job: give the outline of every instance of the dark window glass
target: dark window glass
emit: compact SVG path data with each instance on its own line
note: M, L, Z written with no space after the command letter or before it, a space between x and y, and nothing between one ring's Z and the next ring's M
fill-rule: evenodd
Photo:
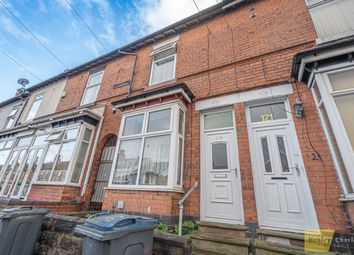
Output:
M284 172L290 172L288 160L285 146L284 137L280 136L278 136L277 139L278 148L281 162L282 170Z
M228 169L227 149L227 144L225 143L217 143L212 145L212 159L213 169Z
M268 140L267 137L263 137L262 139L261 137L261 141L263 154L265 169L266 172L268 173L272 172L272 168L271 164L270 155L268 144Z

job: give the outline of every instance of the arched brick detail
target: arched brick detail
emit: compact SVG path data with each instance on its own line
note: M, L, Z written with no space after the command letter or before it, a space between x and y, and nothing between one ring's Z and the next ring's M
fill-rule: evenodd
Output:
M109 133L105 135L99 140L95 154L91 172L89 178L89 179L84 197L84 204L87 209L90 205L90 201L92 196L93 190L97 176L97 175L99 168L101 156L104 148L107 144L108 143L112 143L112 138L115 138L115 142L117 142L117 135L113 133Z

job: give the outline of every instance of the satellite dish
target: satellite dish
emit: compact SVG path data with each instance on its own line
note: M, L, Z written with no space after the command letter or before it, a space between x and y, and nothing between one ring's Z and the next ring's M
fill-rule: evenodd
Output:
M25 87L25 86L29 84L29 81L28 80L24 78L20 78L17 82L22 86L22 88L18 89L16 93L16 96L19 98L24 99L29 97L30 93Z
M18 84L22 85L24 87L29 84L29 80L24 78L20 78L18 81Z

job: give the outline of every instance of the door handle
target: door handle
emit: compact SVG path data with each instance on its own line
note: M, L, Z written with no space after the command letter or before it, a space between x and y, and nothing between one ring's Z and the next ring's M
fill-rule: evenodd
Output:
M238 170L237 168L232 168L234 169L230 169L230 171L235 171L235 175L237 179L238 177L237 169Z
M295 166L294 167L290 167L290 169L295 169L297 176L300 177L301 173L300 169L298 165L299 164L295 164Z

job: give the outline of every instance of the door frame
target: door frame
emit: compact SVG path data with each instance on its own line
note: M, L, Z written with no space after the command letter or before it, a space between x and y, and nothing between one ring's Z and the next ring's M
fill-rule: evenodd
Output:
M265 225L265 214L262 203L256 202L263 200L260 196L262 191L261 186L263 185L258 174L257 166L252 157L252 152L256 151L254 138L253 134L253 130L259 128L266 128L288 126L290 134L293 138L292 141L298 155L298 161L300 168L304 192L311 195L311 199L306 199L305 202L313 221L309 227L318 231L319 227L316 210L314 204L311 190L307 175L297 134L288 97L281 97L277 98L274 98L270 100L262 100L246 103L246 117L251 158L252 172L254 187L258 220L258 224L260 228L284 231L303 233L303 231L297 229L273 227ZM250 107L260 105L278 103L280 103L283 102L285 106L285 110L287 111L287 118L285 119L274 120L269 123L251 123Z
M242 184L240 168L240 163L238 146L237 137L236 127L235 110L231 107L222 107L224 108L219 108L203 111L200 112L200 221L207 221L205 218L205 204L207 200L205 196L206 184L206 175L204 170L205 168L205 150L204 150L206 142L205 139L205 133L217 133L221 131L232 131L235 137L236 164L237 172L239 180L239 184L241 185L240 190L241 201L240 208L240 213L241 219L238 225L244 225L244 210L243 203ZM232 114L233 125L232 127L213 129L205 131L204 127L204 118L205 114L215 113L229 111L231 110Z

